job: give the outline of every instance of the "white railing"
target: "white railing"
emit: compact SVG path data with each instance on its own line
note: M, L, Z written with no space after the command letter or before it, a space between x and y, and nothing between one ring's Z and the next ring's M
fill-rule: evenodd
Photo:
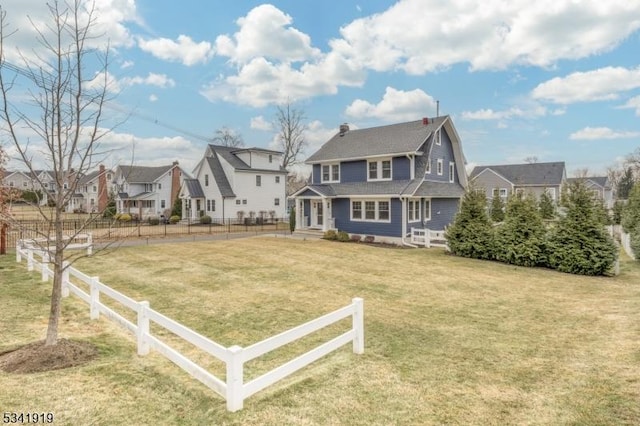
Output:
M87 249L87 255L92 255L93 249L93 238L92 233L82 233L71 236L63 236L63 240L69 242L65 248L66 249ZM23 248L35 250L46 250L52 252L56 249L55 245L49 245L51 244L55 244L56 240L55 238L34 238L32 239L22 239L17 242L17 246Z
M314 320L245 348L235 345L227 348L219 344L150 308L149 302L145 301L138 302L101 283L98 277L91 277L70 266L65 261L62 280L62 296L67 297L71 292L90 306L90 319L97 319L103 314L136 336L138 355L147 355L152 348L157 351L224 398L227 403L227 409L233 412L242 409L244 400L252 395L284 378L344 345L352 341L354 354L364 354L364 317L363 298L354 298L351 304ZM351 329L339 336L284 364L244 384L244 364L256 358L348 317L352 317ZM150 321L180 337L194 346L226 364L226 381L221 380L154 335L150 331ZM46 252L17 246L16 251L16 261L21 262L22 256L26 258L29 272L39 268L42 272L42 280L46 282L53 273L48 264L49 258ZM101 302L101 295L106 296L132 311L136 314L136 324ZM88 288L88 292L82 289L82 285ZM41 260L37 260L34 255L40 256Z
M441 247L448 248L445 237L445 230L431 230L427 228L411 228L411 244L422 245L428 248L433 247Z
M623 232L622 231L620 235L621 239L621 244L627 255L631 258L635 260L636 258L631 247L630 234Z

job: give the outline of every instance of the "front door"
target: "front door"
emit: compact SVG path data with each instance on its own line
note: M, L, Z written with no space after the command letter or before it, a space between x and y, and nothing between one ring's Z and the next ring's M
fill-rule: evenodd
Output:
M322 201L317 201L313 200L312 203L312 226L314 227L318 227L322 228L323 224L323 206Z

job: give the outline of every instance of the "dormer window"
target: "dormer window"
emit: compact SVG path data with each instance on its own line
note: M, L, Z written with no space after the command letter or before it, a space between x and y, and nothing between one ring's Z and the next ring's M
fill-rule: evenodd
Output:
M435 144L439 146L441 145L441 131L439 130L435 132L434 136L435 140Z
M340 182L340 163L336 164L328 164L322 165L322 171L321 182L324 183L334 182L335 183Z
M368 181L383 180L391 180L392 176L392 163L391 159L386 159L382 160L368 160Z

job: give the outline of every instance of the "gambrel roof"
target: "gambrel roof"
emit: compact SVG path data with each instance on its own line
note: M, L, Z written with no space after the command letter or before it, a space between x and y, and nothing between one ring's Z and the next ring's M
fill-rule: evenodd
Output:
M478 166L474 168L470 176L471 180L475 179L481 174L490 170L502 177L514 185L549 186L560 185L564 179L565 175L565 162L548 162L544 163L511 164L503 165Z
M447 120L448 115L429 119L427 126L421 120L363 129L349 130L345 132L336 134L317 151L305 161L309 164L332 161L341 161L386 155L399 155L407 153L416 153L432 133L436 130Z

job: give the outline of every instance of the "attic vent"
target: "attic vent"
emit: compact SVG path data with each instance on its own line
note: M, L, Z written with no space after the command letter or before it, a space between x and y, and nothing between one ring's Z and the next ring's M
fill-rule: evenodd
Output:
M341 124L339 128L340 136L342 136L347 132L349 131L349 125L346 123L342 124Z
M422 120L423 125L425 125L425 126L429 124L429 118L425 117Z

